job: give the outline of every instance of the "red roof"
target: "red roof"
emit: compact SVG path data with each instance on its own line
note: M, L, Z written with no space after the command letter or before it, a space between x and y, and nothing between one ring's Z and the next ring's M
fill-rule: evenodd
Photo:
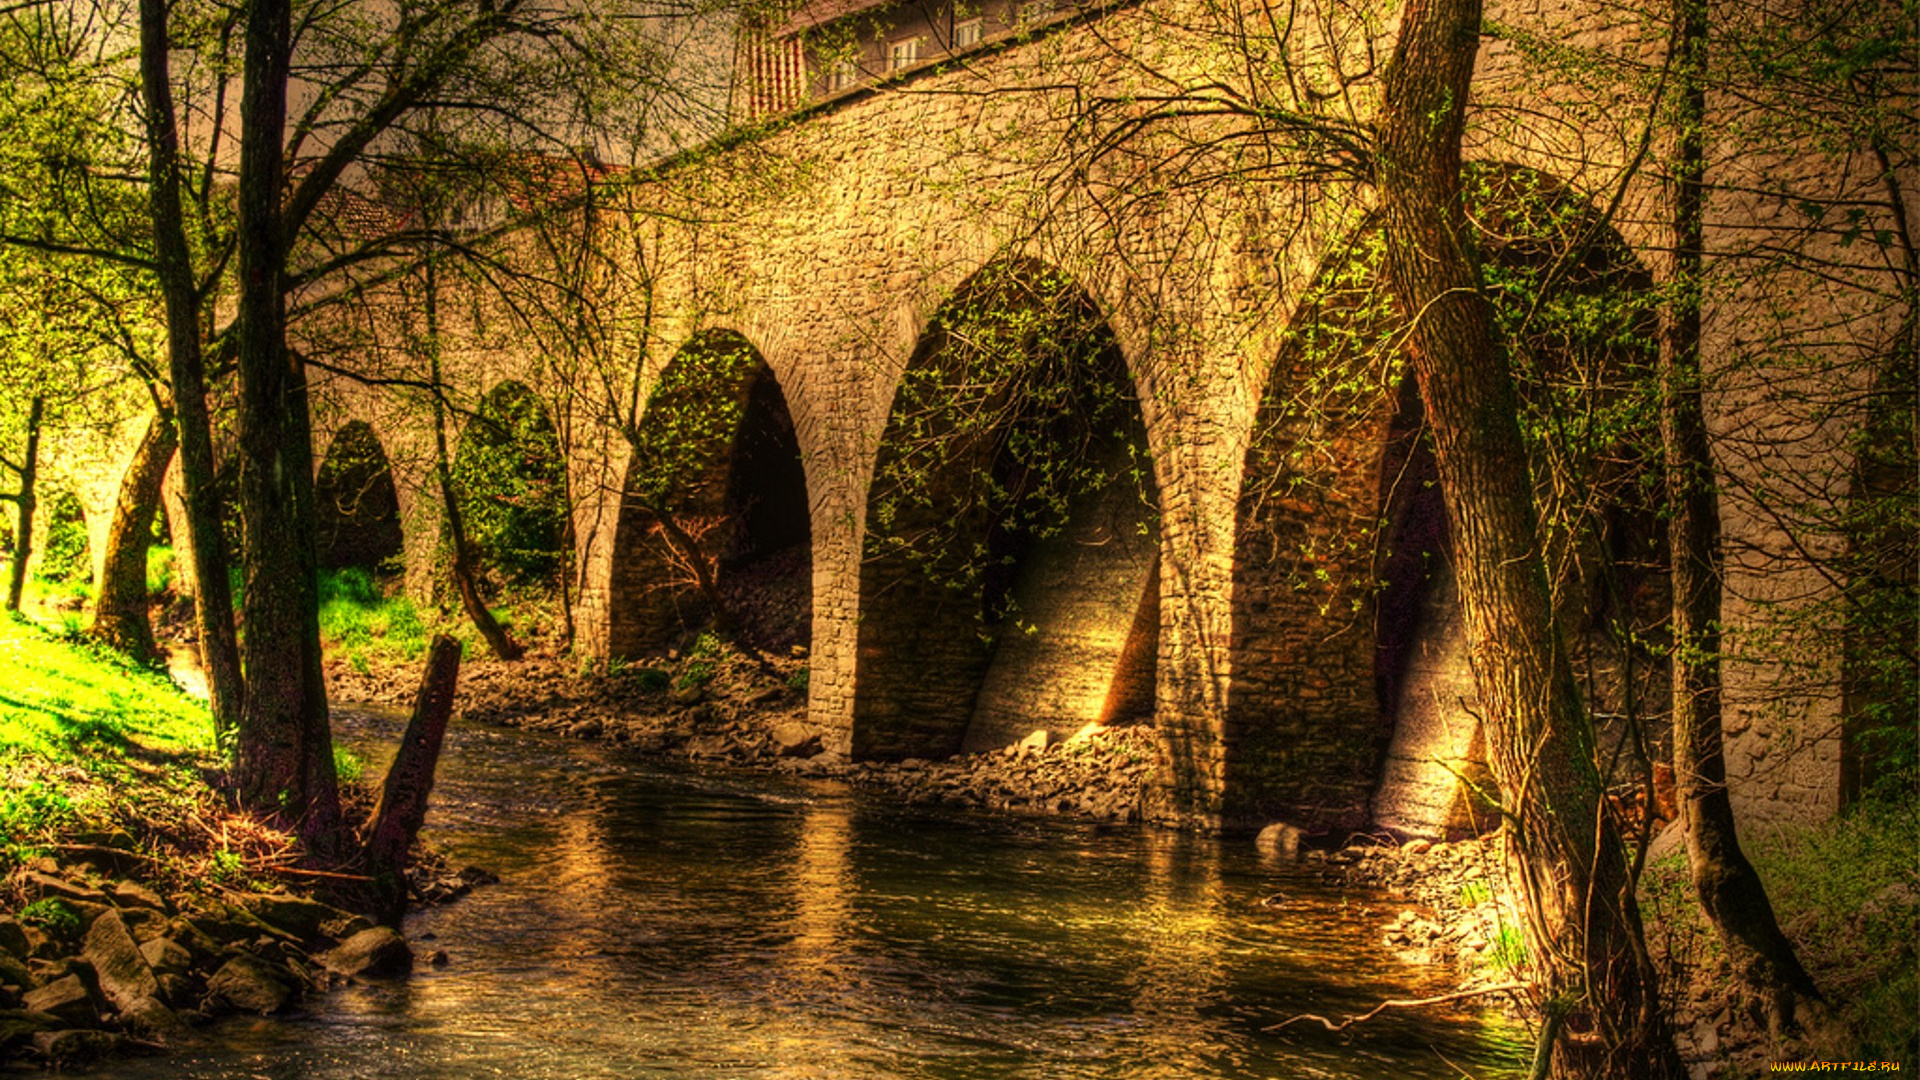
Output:
M788 20L773 31L773 36L777 38L792 36L801 32L855 14L890 6L895 0L813 0L802 5Z

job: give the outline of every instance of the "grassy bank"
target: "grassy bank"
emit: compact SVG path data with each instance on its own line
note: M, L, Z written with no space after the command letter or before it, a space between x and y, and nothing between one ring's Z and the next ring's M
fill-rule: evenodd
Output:
M1807 1051L1826 1060L1915 1061L1920 1055L1920 807L1909 799L1864 802L1838 818L1815 824L1752 826L1745 829L1745 845L1766 886L1781 924L1834 1010L1810 1032ZM1694 1025L1714 1025L1714 1017L1744 1011L1744 1003L1729 999L1719 943L1702 918L1688 876L1684 852L1675 852L1651 865L1643 883L1653 944L1669 956L1696 999ZM1764 1054L1737 1061L1729 1077L1764 1075Z
M360 676L375 674L400 666L410 669L423 659L434 634L447 634L461 642L467 656L473 657L486 650L473 626L456 605L446 611L418 605L400 588L397 579L381 579L359 567L322 571L319 581L320 633L327 652ZM518 643L536 650L561 648L559 600L549 589L529 588L509 589L498 605L490 608Z
M135 665L114 654L16 617L0 619L0 833L0 873L39 855L67 856L79 851L111 848L142 868L142 877L179 881L236 879L244 875L244 850L258 837L239 837L209 782L219 767L211 720L203 704L180 692L163 674Z

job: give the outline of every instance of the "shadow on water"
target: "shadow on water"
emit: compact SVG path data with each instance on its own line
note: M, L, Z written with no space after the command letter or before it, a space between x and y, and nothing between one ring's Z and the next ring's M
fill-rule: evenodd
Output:
M492 868L503 880L451 905L416 913L406 928L421 950L446 949L451 963L397 984L355 986L311 1002L294 1017L224 1022L172 1058L114 1064L112 1076L204 1078L783 1078L1357 1078L1493 1077L1514 1075L1518 1032L1478 1011L1386 1016L1348 1038L1300 1028L1275 1036L1260 1029L1296 1012L1361 1013L1383 999L1445 991L1427 974L1402 966L1381 949L1374 895L1330 890L1304 874L1263 866L1245 846L1165 833L914 812L831 784L666 770L610 751L499 728L467 727L454 733L430 820L430 836L454 861ZM351 721L361 742L391 741L398 729L389 716ZM1291 898L1280 911L1259 904L1276 890Z

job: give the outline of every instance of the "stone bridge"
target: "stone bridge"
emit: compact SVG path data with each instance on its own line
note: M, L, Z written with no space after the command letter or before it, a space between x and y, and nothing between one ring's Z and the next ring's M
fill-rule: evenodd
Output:
M1144 109L1135 99L1170 80L1194 87L1244 68L1220 6L1154 1L1007 30L957 60L940 56L815 102L753 135L608 184L619 202L593 214L593 324L547 325L498 292L447 283L431 304L414 285L394 286L366 325L311 331L310 355L377 371L419 370L416 343L433 309L443 371L463 409L516 382L540 399L568 456L576 643L598 656L656 656L703 616L698 600L669 570L628 490L634 440L695 398L655 392L675 366L720 352L751 358L699 392L741 406L700 497L735 539L721 572L750 589L785 590L810 610L809 716L832 753L882 759L943 756L1096 721L1153 723L1163 752L1153 817L1200 828L1243 827L1281 818L1314 829L1382 824L1425 834L1463 825L1460 791L1440 764L1472 758L1471 695L1444 557L1445 516L1422 484L1417 405L1391 362L1333 365L1301 344L1342 302L1331 288L1366 246L1369 191L1335 171L1310 186L1287 180L1245 116L1199 117L1118 137L1097 160L1078 155ZM1054 451L1146 463L1144 474L1078 495L1057 532L1014 536L962 476L998 475L994 434L966 436L976 469L932 467L920 515L1000 566L972 591L951 589L874 540L880 474L920 437L905 385L950 386L953 312L984 294L1072 335L1087 369L1115 376L1126 411L1093 441L1060 438ZM1470 155L1600 224L1610 280L1642 289L1663 270L1666 203L1653 174L1629 171L1650 101L1539 63L1523 38L1658 66L1665 31L1625 21L1613 5L1495 4L1475 91ZM375 436L391 466L408 574L422 588L442 529L431 479L433 423L413 390L320 377L320 450L339 432ZM1834 705L1814 695L1784 725L1747 727L1734 766L1751 804L1802 813L1837 801ZM1336 5L1302 8L1289 55L1301 80L1344 89L1363 125L1378 83L1359 72L1391 51L1393 21ZM1759 196L1716 204L1710 248L1727 248L1775 209ZM1760 298L1725 292L1707 316L1716 346L1737 338ZM1791 165L1813 184L1834 164L1755 145L1751 168ZM1727 526L1739 542L1781 548L1734 505ZM1846 289L1786 280L1844 315ZM1728 396L1714 405L1723 431L1758 405ZM1818 427L1800 453L1819 458L1840 444ZM984 592L1015 603L1018 617L995 625ZM1066 291L1067 301L1006 288L1014 278ZM1734 702L1759 700L1764 676L1748 672ZM1040 405L1076 416L1096 407L1081 399ZM1096 120L1076 110L1098 96L1109 104Z

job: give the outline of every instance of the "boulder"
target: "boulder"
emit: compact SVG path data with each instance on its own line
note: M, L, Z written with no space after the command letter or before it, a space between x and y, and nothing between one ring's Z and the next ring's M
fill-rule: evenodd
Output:
M166 935L169 929L170 918L160 910L141 907L121 908L121 917L136 942L143 943Z
M49 1014L69 1023L88 1024L97 1021L98 1011L85 984L78 975L68 974L24 995L23 1003L28 1011Z
M1304 833L1296 827L1284 822L1275 822L1264 827L1256 837L1255 847L1263 856L1288 861L1296 860Z
M156 976L161 987L161 1000L176 1010L185 1010L198 1003L199 994L195 983L186 976L168 973Z
M192 965L192 954L186 947L169 938L159 938L140 945L140 952L157 978L168 975L184 976Z
M788 721L775 726L770 733L771 746L776 756L783 758L811 758L821 752L821 742L819 734L804 724L796 721Z
M134 1002L121 1010L123 1020L136 1031L161 1042L172 1041L186 1034L187 1026L163 1001L151 996Z
M123 908L142 908L164 911L168 908L165 900L155 891L137 883L125 881L107 883L103 890L113 903Z
M718 759L726 757L731 747L729 740L723 735L702 735L689 740L686 746L686 751L689 757L695 759Z
M34 1048L44 1059L59 1065L74 1065L108 1056L118 1051L123 1041L121 1036L108 1032L83 1029L69 1029L56 1031L40 1031L33 1035Z
M31 899L54 898L103 905L108 903L108 896L100 890L72 882L54 875L35 870L26 870L19 875L16 884Z
M0 985L11 985L22 991L32 988L35 983L28 965L9 953L0 952Z
M270 927L307 943L344 938L366 927L367 923L364 918L307 898L287 893L238 895L233 898L234 904Z
M59 1027L63 1021L51 1015L24 1010L0 1010L0 1058L13 1046L29 1042L36 1033Z
M16 919L10 916L0 916L0 951L9 954L18 959L25 960L31 955L32 945L27 936L25 927Z
M413 955L404 938L390 927L376 926L354 935L335 949L320 955L318 959L331 972L348 977L365 976L375 977L404 975L412 969Z
M94 920L85 937L81 954L94 968L102 995L114 1008L124 1012L143 999L151 999L160 992L155 974L128 930L118 911L110 909Z
M226 962L208 981L208 990L238 1010L263 1014L275 1012L286 1006L293 993L274 967L251 956L239 955Z

